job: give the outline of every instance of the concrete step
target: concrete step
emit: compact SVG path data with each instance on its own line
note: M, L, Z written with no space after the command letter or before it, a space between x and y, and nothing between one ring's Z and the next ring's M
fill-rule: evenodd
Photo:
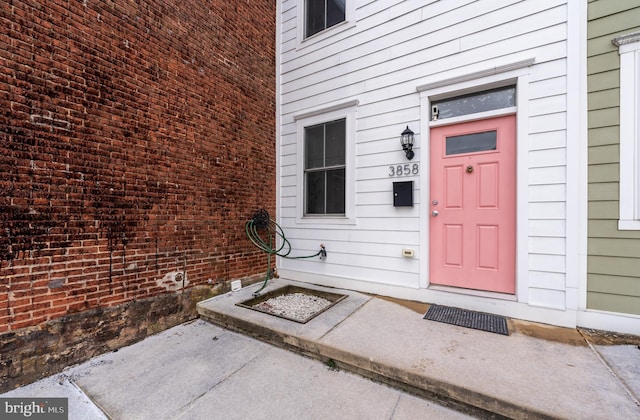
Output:
M302 354L436 401L484 417L491 415L513 418L605 418L609 415L619 418L639 417L640 412L633 395L599 360L593 349L578 340L572 343L551 341L516 333L506 336L423 320L422 315L400 305L356 292L326 288L277 279L271 281L265 292L290 284L314 289L347 294L349 297L304 325L235 305L250 299L255 286L200 302L197 309L201 317L221 327L242 333L280 347Z

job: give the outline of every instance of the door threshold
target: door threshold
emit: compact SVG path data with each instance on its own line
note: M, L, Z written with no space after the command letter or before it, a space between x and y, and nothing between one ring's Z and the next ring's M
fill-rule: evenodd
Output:
M517 301L517 298L515 294L511 294L478 290L473 289L469 289L447 286L433 284L428 286L428 289L437 291L460 294L503 300L510 301Z

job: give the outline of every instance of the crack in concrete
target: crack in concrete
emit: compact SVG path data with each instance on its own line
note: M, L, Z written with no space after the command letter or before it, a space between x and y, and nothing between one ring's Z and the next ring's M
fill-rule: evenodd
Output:
M613 369L610 365L606 360L588 340L582 333L578 328L578 331L582 336L587 344L587 345L606 369L618 382L622 387L626 393L634 403L636 406L640 407L640 402L624 379L617 375Z
M338 327L349 318L361 310L373 297L370 297L366 300L352 312L346 316L339 322L332 327L319 337L318 337L317 341L319 342L334 330Z
M227 375L219 381L214 384L204 392L194 398L182 407L176 411L176 415L181 418L189 409L192 406L199 400L213 390L222 384L228 381L229 379L248 366L252 364L261 357L264 355L259 354L254 357Z
M400 403L401 397L402 399L402 395L399 391L398 393L398 397L390 415L389 420L391 420L395 417L396 411Z

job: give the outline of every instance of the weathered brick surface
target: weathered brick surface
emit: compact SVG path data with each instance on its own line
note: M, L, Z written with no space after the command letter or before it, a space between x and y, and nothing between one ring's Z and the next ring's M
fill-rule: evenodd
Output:
M10 333L74 314L85 314L89 320L100 310L166 294L181 289L255 275L266 269L266 260L244 236L244 223L257 208L265 207L273 214L275 206L275 54L275 2L263 0L244 2L181 0L106 1L83 0L10 0L0 4L0 333ZM185 281L175 274L186 272Z
M106 308L98 308L85 312L64 316L38 325L3 334L0 344L0 392L9 390L15 387L59 372L66 367L89 359L104 352L111 351L140 340L154 333L190 320L196 317L195 305L198 300L209 297L218 291L206 286L201 286L170 294L165 294L150 298L129 302L124 305Z

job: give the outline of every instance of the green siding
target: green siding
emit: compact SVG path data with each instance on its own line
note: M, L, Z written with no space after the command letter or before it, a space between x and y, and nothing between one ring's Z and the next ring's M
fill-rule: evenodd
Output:
M616 203L619 198L618 189L618 183L606 182L608 183L593 183L589 185L588 192L588 200L591 201L616 201Z
M591 309L640 315L640 231L619 231L617 227L619 212L619 63L618 48L610 42L614 37L640 30L640 0L613 1L609 0L597 0L588 2L588 20L587 35L588 133L589 137L588 168L588 221L587 307Z
M612 239L612 232L616 233L615 239L640 239L640 232L631 230L619 231L617 229L618 220L605 219L607 220L591 218L588 223L588 227L590 238L606 238L610 240Z
M614 14L606 16L591 19L588 23L587 35L589 39L596 37L607 35L611 35L615 36L620 34L637 30L638 24L640 21L640 7L638 7L638 1L624 0L629 5L634 3L636 4L635 8L630 8L623 13ZM602 0L594 3L611 3L612 5L618 1L606 0Z
M617 145L619 145L619 131L618 126L610 126L608 127L602 127L594 128L589 131L589 146Z
M590 164L619 163L619 144L608 144L600 146L595 146L590 148L588 156Z
M591 128L606 127L614 125L619 127L619 122L614 124L614 121L619 121L619 110L616 106L615 108L600 109L594 110L589 112L588 121L589 119L588 127Z
M587 297L587 307L591 309L613 312L625 313L638 315L640 312L638 305L638 298L625 295L618 295L610 293L602 293L588 292Z
M640 267L640 259L636 258L614 257L591 255L589 257L587 266L590 273L616 276L637 277Z
M619 89L617 88L615 89L611 89L594 92L590 93L588 99L588 111L594 110L603 109L617 107L619 102Z
M588 20L593 20L607 16L616 14L632 9L638 6L635 6L633 1L624 1L607 0L603 1L589 1L588 8Z
M589 182L619 182L619 164L599 164L597 165L589 165L588 174L588 178Z
M587 63L588 68L592 69L593 73L598 73L608 71L615 70L619 68L619 56L617 52L613 51L603 54L596 55L588 58Z
M619 69L602 73L592 73L587 76L588 90L590 92L594 92L607 89L614 88L619 88Z
M592 238L589 243L588 250L589 255L608 257L620 257L630 259L631 263L638 261L637 256L640 255L640 241L633 239L624 238L612 241L607 238ZM640 269L640 264L636 267ZM640 282L638 282L638 287L640 287Z
M637 277L614 276L606 275L593 274L591 280L593 292L599 292L623 295L628 294L630 290L633 296L640 296L640 282L637 281Z
M611 46L611 41L612 37L610 35L607 35L591 39L590 38L587 48L587 53L589 57L590 57L605 53L612 51L615 51L615 46Z
M588 210L589 214L592 219L613 219L617 218L618 212L618 201L593 201L588 203Z

